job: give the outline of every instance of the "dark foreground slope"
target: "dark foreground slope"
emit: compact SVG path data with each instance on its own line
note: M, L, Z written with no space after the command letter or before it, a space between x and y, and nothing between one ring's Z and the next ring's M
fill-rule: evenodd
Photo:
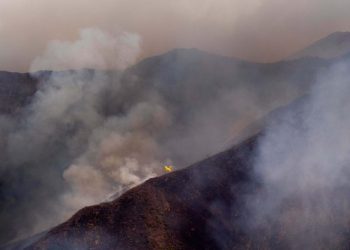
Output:
M349 185L342 185L341 188L312 190L310 197L298 194L285 197L282 204L272 213L273 218L266 217L263 223L256 227L254 218L258 218L249 205L258 204L255 208L264 209L264 198L269 196L255 194L264 193L264 189L254 171L260 140L265 132L261 133L225 151L182 170L149 180L143 184L130 190L114 201L82 209L66 222L41 235L31 239L29 244L21 241L23 248L13 245L12 249L190 249L349 249L350 243L350 189ZM293 103L277 110L270 114L269 119L278 119L287 112L299 114L307 102L308 95ZM309 216L314 219L304 224L306 208L317 216ZM324 211L324 197L334 206ZM297 115L293 121L302 125L303 116ZM349 173L343 172L344 178L349 179Z
M85 71L53 73L42 72L34 77L29 74L0 73L0 237L0 245L24 237L37 231L36 226L45 220L45 225L40 228L46 229L46 223L52 226L51 220L55 217L48 215L67 188L67 184L62 177L64 170L87 149L92 132L86 130L95 129L95 125L86 125L89 115L74 115L81 105L89 108L101 117L101 121L127 116L134 109L145 103L156 103L166 110L173 123L155 136L164 151L172 155L166 157L172 160L176 166L186 166L203 158L207 155L221 151L223 147L245 127L263 114L307 91L319 72L328 67L332 62L321 59L302 59L294 61L269 64L250 63L231 58L212 55L196 50L179 49L159 56L146 59L124 72L107 72ZM104 86L95 97L97 104L90 105L90 98L74 99L65 106L72 119L68 119L67 114L57 119L36 119L44 116L43 112L38 110L38 103L45 104L40 106L44 111L57 106L56 99L50 97L46 87L61 81L73 86L78 82L92 82L96 75L102 75ZM42 137L37 125L45 127L49 121L50 136ZM30 152L20 145L31 145ZM82 91L82 96L89 96L90 91ZM28 128L28 121L32 121L36 125ZM22 143L10 143L21 137ZM72 142L76 145L72 151ZM58 90L57 97L62 92ZM40 217L40 223L35 220ZM48 219L42 217L47 214Z
M162 133L169 143L165 144L164 136L159 140L165 152L172 152L175 166L185 166L200 159L209 152L218 152L222 144L228 137L226 128L246 120L247 109L255 115L255 109L267 111L307 91L318 75L336 61L345 59L327 60L310 58L270 64L260 64L243 62L238 60L210 55L196 50L176 50L163 55L147 59L129 69L121 75L112 73L104 77L110 87L99 96L96 110L104 120L125 115L139 103L147 102L149 97L153 97L155 92L166 110L170 112L174 122L168 130ZM57 131L41 144L40 136L38 142L40 146L36 157L30 154L29 160L23 162L11 161L7 140L7 129L2 134L0 157L0 201L0 245L29 234L36 223L36 218L46 222L55 216L47 215L68 187L62 176L63 171L85 150L89 137L83 136L78 149L71 155L69 139L82 133L84 118L71 123L66 123L64 119L57 119ZM206 160L207 172L200 170L195 175L185 170L188 181L185 187L181 186L169 190L164 195L172 197L185 188L184 196L200 192L200 199L209 189L218 190L216 195L221 195L232 187L223 185L221 190L215 185L221 185L221 176L228 178L229 174L220 170L225 164L236 170L236 165L227 163L217 164L210 170ZM26 92L21 100L20 89L6 87L21 86L19 79L28 78L28 86L40 85L28 75L10 75L5 73L6 84L1 82L0 94L6 97L10 96L12 101L23 100L24 112L17 112L19 119L25 120L31 110L31 105L25 105L32 97L36 98L36 88L29 88L32 92ZM211 186L203 188L193 181L207 176L212 171L220 177L211 182ZM247 105L236 105L226 100L234 100L241 92L245 98ZM222 203L221 199L212 198L214 204L208 203L205 211L210 212ZM93 72L74 75L75 79L82 75L81 81L89 80ZM0 108L6 107L17 108L22 106L5 101ZM25 128L20 124L12 129L15 136ZM162 181L162 177L144 185L148 186L155 182ZM36 137L30 138L30 145L35 145ZM206 134L212 135L209 141L204 135ZM222 223L213 223L221 229ZM200 237L209 238L208 234L204 234ZM49 73L44 73L44 78L49 77ZM174 173L174 178L183 172ZM148 208L150 202L142 204ZM109 93L106 99L104 93ZM16 119L12 124L18 124ZM161 214L156 209L155 214ZM200 117L193 117L200 113ZM56 225L57 221L49 225ZM196 199L195 204L200 203ZM212 123L219 120L217 124Z
M252 191L254 183L249 181L249 174L252 162L250 156L256 142L256 137L240 145L187 168L173 173L149 180L143 184L129 191L114 201L82 209L69 220L53 229L35 243L25 249L223 249L235 247L245 248L250 241L243 233L235 218L246 217L239 201L242 196Z
M341 242L336 249L349 249L350 244L350 226L348 218L344 217L341 221L345 226L338 231L331 231L331 243L324 239L309 246L297 242L288 232L286 221L294 218L300 204L297 200L287 202L283 208L280 219L274 220L278 224L268 224L259 229L248 228L246 223L251 215L245 205L246 198L259 191L259 183L252 179L253 154L256 148L258 138L254 137L237 146L187 168L173 173L149 180L143 184L129 191L114 201L82 209L66 222L41 235L26 242L21 242L22 248L15 244L6 249L119 249L123 250L134 249L334 249L334 242ZM341 198L343 205L349 204L348 189ZM339 220L335 219L329 226L339 228ZM313 231L306 231L304 237L313 237ZM337 209L331 217L336 219Z

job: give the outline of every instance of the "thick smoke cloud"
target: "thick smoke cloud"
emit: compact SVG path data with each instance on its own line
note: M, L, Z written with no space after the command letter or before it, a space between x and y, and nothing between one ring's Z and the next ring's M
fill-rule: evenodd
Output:
M127 115L106 117L104 106L110 100L105 100L109 90L117 90L120 86L119 71L112 73L87 69L75 71L66 71L54 73L46 72L32 72L41 81L31 103L15 116L1 115L2 177L5 188L2 195L5 206L1 217L7 227L1 228L1 237L18 237L42 230L69 216L80 207L105 200L109 192L117 192L119 185L134 185L144 178L154 175L149 168L140 169L139 163L153 165L152 140L145 129L152 127L154 123L160 124L164 115L162 109L150 103L136 103ZM34 70L41 65L50 65L54 64L63 69L70 67L79 69L89 67L101 68L109 65L120 70L124 69L135 61L140 49L140 40L137 35L123 32L113 35L94 28L82 30L80 39L72 43L55 41L49 45L45 54L34 61L32 68ZM91 165L98 161L101 165ZM154 107L156 112L149 112ZM113 172L113 165L118 169ZM14 199L12 192L17 194ZM20 214L19 220L14 219ZM5 182L4 177L10 182ZM26 200L21 196L27 196Z
M262 185L262 190L255 196L247 201L254 216L250 222L251 229L260 230L271 233L271 237L287 239L287 247L293 249L338 249L343 247L346 241L350 205L348 195L350 190L349 179L350 150L349 135L350 121L348 112L350 107L349 96L350 92L349 77L350 65L348 61L336 65L330 70L320 75L317 83L312 89L310 94L276 115L261 140L255 166L257 175Z
M85 1L3 0L0 4L0 69L31 71L40 79L39 88L29 105L13 117L0 115L0 152L2 183L11 192L2 191L1 242L23 236L46 229L65 219L81 207L104 201L153 176L161 174L161 165L174 163L176 167L182 167L232 144L232 140L251 122L263 116L266 112L298 95L298 90L292 88L284 91L289 95L280 95L269 103L271 91L286 85L277 80L267 87L257 78L250 81L261 85L261 90L241 79L217 86L209 79L183 82L174 87L155 81L147 85L130 71L122 72L137 59L176 47L195 47L227 55L260 60L278 59L333 31L349 29L349 1L294 1L256 0L245 3L238 1L165 1L153 0L148 2L103 0L95 3ZM273 124L263 140L257 163L258 175L266 185L262 195L254 198L265 201L260 205L252 204L251 210L257 209L255 220L250 226L260 228L266 220L283 225L290 234L292 247L312 247L321 238L329 240L331 246L336 246L332 233L342 228L348 204L341 207L342 193L338 189L348 188L342 177L346 170L348 146L346 134L348 126L346 115L348 89L346 83L348 67L342 65L322 79L305 103L283 117L281 124ZM298 204L276 219L271 216L277 214L286 199L296 200ZM197 67L189 64L174 69L174 78L183 75L186 67L195 72ZM41 69L76 70L53 73L36 71ZM313 238L305 239L303 233L313 229ZM188 59L196 58L196 53L188 50ZM253 69L248 76L259 75ZM260 92L269 94L261 99ZM119 29L135 32L126 34ZM90 26L99 28L81 29Z
M33 70L48 64L63 68L74 67L81 70L54 72L32 72L40 81L37 90L30 103L14 116L0 115L1 151L4 204L0 215L2 223L1 232L2 241L42 231L66 219L80 208L114 198L129 188L151 177L161 175L163 164L174 164L176 168L184 167L209 155L218 152L233 143L233 139L249 124L280 104L298 95L298 88L290 87L283 91L275 91L276 96L272 98L266 88L277 90L282 83L277 81L268 85L261 83L257 86L251 77L257 69L245 66L246 75L234 71L241 63L234 61L228 63L226 58L216 57L194 50L176 51L163 56L159 64L154 62L157 58L150 59L138 65L138 69L151 66L156 72L157 78L147 80L148 75L139 76L133 67L127 68L137 57L141 44L138 35L122 32L110 33L94 28L81 30L81 36L75 41L52 41L45 53L33 62ZM202 74L202 67L211 68L220 67L229 78L218 77L211 71L209 77ZM92 66L102 68L106 65L116 66L118 70L109 71L84 69ZM100 60L91 61L91 54Z
M169 116L165 110L157 104L147 103L138 103L129 112L125 117L110 117L100 126L95 129L90 136L87 151L77 159L75 163L67 168L63 173L64 178L72 188L73 191L64 196L64 202L66 206L71 206L74 211L82 207L103 201L110 195L118 194L126 189L141 183L143 181L160 173L161 167L165 162L162 156L160 146L156 140L155 134L170 125L170 121Z
M78 33L81 28L95 26L113 33L118 28L140 34L144 39L144 49L141 56L147 56L161 53L173 48L184 47L192 47L226 55L240 57L252 60L268 61L281 59L322 37L332 32L349 30L349 2L344 0L327 1L313 0L306 1L302 0L292 1L264 0L242 1L222 0L218 1L210 0L203 1L193 0L169 1L157 0L144 1L128 0L103 0L96 2L84 0L69 1L65 0L30 0L1 0L0 5L0 70L27 71L33 59L44 51L48 42L54 40L73 41L77 39Z
M135 58L140 54L140 38L137 34L123 33L121 32L117 37L94 28L80 30L79 40L73 42L61 41L55 41L51 42L43 55L36 58L31 66L31 72L35 72L44 69L67 70L78 69L83 66L83 67L91 69L119 69L121 70L135 62Z

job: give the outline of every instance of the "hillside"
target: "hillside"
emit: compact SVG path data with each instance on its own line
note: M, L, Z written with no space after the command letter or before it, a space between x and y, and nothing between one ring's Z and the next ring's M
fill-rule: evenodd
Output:
M152 179L137 187L132 189L114 201L82 209L69 220L51 230L26 249L182 249L228 249L228 247L241 247L251 244L248 236L244 235L235 221L239 216L247 216L240 207L240 199L246 194L254 190L254 183L249 182L249 176L251 165L250 157L256 142L255 137L241 145L207 159L182 170L166 175Z
M253 123L271 110L292 100L308 90L320 72L329 67L335 61L309 58L270 64L258 64L210 54L196 50L178 49L165 54L149 58L131 67L125 72L102 72L90 70L59 72L44 72L34 77L27 74L1 73L0 79L5 79L0 90L4 96L3 112L1 118L5 121L1 131L1 174L0 178L1 192L0 218L3 223L0 226L0 244L28 235L35 224L33 220L41 219L46 226L42 230L59 223L52 214L52 208L60 197L69 188L62 176L67 167L87 149L89 137L98 126L87 124L82 112L88 107L104 121L125 117L134 107L145 103L156 104L166 111L171 123L164 129L158 129L158 121L150 127L147 119L145 127L150 130L149 135L165 154L163 158L170 158L179 170L191 164L230 147L242 132ZM65 80L65 84L56 89L60 90L65 86L82 82L93 82L97 74L103 81L104 87L99 93L94 95L96 102L91 105L83 102L90 99L90 90L81 93L89 97L70 101L75 105L66 107L67 113L73 111L73 117L68 120L66 115L51 120L51 111L48 115L50 119L35 120L41 117L51 101L61 101L54 98L43 99L47 101L36 114L33 106L45 96L45 90L39 86L52 84L46 79ZM51 130L51 136L44 138L40 128ZM10 139L20 140L21 143L9 143ZM28 129L28 120L35 125ZM252 132L248 130L244 137L249 136ZM258 131L259 127L251 130ZM86 106L80 107L81 103Z
M29 240L24 249L187 249L347 249L350 244L350 200L348 195L350 191L348 164L336 160L340 157L348 160L348 147L339 146L333 150L317 142L325 151L326 159L331 159L330 165L322 166L325 162L319 155L320 146L315 150L315 145L298 145L316 131L324 126L324 117L334 116L326 112L309 113L308 107L318 99L311 94L305 96L286 106L276 110L269 115L269 126L258 134L225 151L178 171L151 179L125 193L113 201L83 208L67 221L48 231ZM267 145L269 150L268 173L273 179L264 179L261 150L266 150ZM336 137L338 142L343 143L347 141L342 134L328 133L319 136L321 141ZM292 155L291 166L283 161ZM7 249L22 249L16 245L9 245ZM313 159L305 163L305 159L309 160L309 153ZM329 100L330 106L334 105L333 100ZM283 164L277 159L282 156ZM313 123L315 127L305 127ZM343 122L337 119L332 122Z

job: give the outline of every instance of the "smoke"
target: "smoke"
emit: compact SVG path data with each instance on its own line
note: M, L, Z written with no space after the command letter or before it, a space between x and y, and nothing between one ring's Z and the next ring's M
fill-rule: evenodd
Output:
M31 65L31 72L35 72L39 70L46 69L64 70L79 69L82 67L93 69L124 69L135 61L140 52L140 38L138 35L129 33L122 33L115 35L109 34L96 28L89 28L80 31L80 35L78 40L73 42L61 41L52 41L42 56L37 57Z
M140 100L133 103L125 113L105 114L105 105L113 105L113 100L108 100L107 91L120 87L120 79L108 80L108 72L102 72L84 70L59 73L53 73L42 85L35 97L30 109L31 111L25 121L26 129L17 132L9 138L9 151L12 159L16 159L16 164L30 160L29 157L34 160L39 159L43 151L48 151L47 146L53 138L63 137L63 146L68 150L72 163L66 162L67 166L63 166L63 178L69 190L63 193L61 198L62 214L55 214L61 220L84 206L91 205L105 200L108 194L115 193L126 187L134 186L155 175L154 170L161 165L158 146L152 135L156 131L161 130L169 124L169 119L165 110L158 104L149 98L146 104ZM96 67L103 68L107 65L114 68L123 69L135 60L140 49L138 36L134 34L122 33L114 37L96 29L86 29L81 32L81 37L78 41L71 43L54 41L48 48L45 54L34 61L32 68L36 69L46 65L50 66L55 65L63 69L71 67L76 68ZM29 149L20 145L26 145L30 140L33 146Z
M56 72L33 72L40 82L37 90L30 104L23 109L17 116L1 116L1 140L3 164L2 169L2 177L6 177L11 183L3 183L6 207L15 206L12 210L6 210L0 217L8 227L0 230L2 239L21 237L44 230L66 219L82 207L102 202L114 197L147 179L161 174L163 163L171 164L171 160L161 144L165 134L173 123L172 114L166 108L164 99L156 89L145 90L131 78L123 82L123 70L136 60L140 49L140 39L137 35L124 32L109 34L95 28L81 30L81 37L75 42L55 41L49 44L45 53L33 61L32 70L54 66L61 69L74 68L79 70ZM117 70L109 71L83 69L88 67L105 68L106 66ZM12 201L12 192L19 197Z
M120 73L116 71L112 73L93 70L77 70L53 73L45 72L33 73L40 81L38 89L29 105L24 108L17 116L1 116L2 175L9 179L10 184L3 180L2 184L7 188L3 190L4 204L9 207L14 206L12 210L6 209L0 216L9 227L0 235L5 238L25 235L45 229L65 219L81 207L103 201L109 192L115 192L120 185L134 185L155 174L148 168L141 168L139 164L147 164L153 166L155 160L153 156L154 144L149 134L155 122L155 128L162 126L163 110L150 102L145 104L136 102L127 115L115 114L107 117L105 107L108 103L107 97L109 88L117 90L120 85ZM33 71L45 65L55 65L62 69L70 67L78 69L89 67L108 67L121 70L134 62L140 50L140 38L135 34L127 33L109 34L94 28L82 30L80 39L75 42L61 42L55 41L49 45L45 54L34 61L32 67ZM23 220L9 219L20 214ZM13 199L11 192L15 193L17 198ZM20 198L27 195L26 199Z
M112 117L107 119L104 124L93 130L90 136L86 152L79 157L74 164L70 166L63 172L64 179L68 182L72 189L70 193L66 194L63 198L66 207L71 207L70 212L85 206L100 202L106 199L108 194L119 193L130 187L134 186L151 177L153 177L160 173L161 166L165 159L162 156L162 152L158 143L155 139L155 133L164 129L170 125L170 121L169 116L164 109L156 104L144 103L139 103L129 111L127 115L123 117Z
M337 64L320 75L316 85L312 89L309 95L279 112L272 120L271 124L260 140L258 154L255 162L256 174L262 185L261 190L252 198L247 201L254 217L248 222L250 229L262 230L274 243L286 241L285 247L293 249L335 249L342 248L346 242L346 233L349 223L349 211L350 205L348 197L350 189L349 179L350 149L349 137L350 119L348 112L350 107L349 95L350 91L349 79L350 65L348 61Z
M285 80L286 75L281 74L282 82L273 74L262 79L261 75L270 70L270 65L244 64L235 60L211 55L195 50L177 50L158 57L151 58L131 67L141 50L141 37L133 33L121 32L108 32L95 28L82 29L76 41L52 41L43 54L35 59L32 66L33 71L42 68L56 67L62 70L72 68L76 69L57 72L32 72L38 80L38 89L28 105L14 115L0 115L1 178L4 188L1 194L4 198L0 217L2 224L0 236L2 241L22 237L49 228L66 219L82 207L102 202L116 197L121 193L151 177L160 175L164 164L174 164L176 169L184 167L211 154L218 152L230 145L243 128L275 107L295 97L306 85L294 85L293 81L305 73L297 70L292 80ZM101 70L85 69L95 67Z

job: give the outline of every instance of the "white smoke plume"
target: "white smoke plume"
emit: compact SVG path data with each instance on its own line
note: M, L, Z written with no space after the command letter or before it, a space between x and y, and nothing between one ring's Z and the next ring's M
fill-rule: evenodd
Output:
M109 89L117 91L120 86L119 72L109 73L105 71L87 70L66 71L54 73L34 72L38 69L55 67L59 69L108 68L121 71L134 62L140 50L140 39L136 34L120 33L114 36L94 28L82 30L80 40L73 42L52 42L44 54L33 62L32 68L34 75L48 74L40 84L31 104L26 108L14 129L8 133L6 144L10 164L17 166L35 164L41 182L61 195L60 201L54 200L46 213L40 211L32 217L37 217L38 221L32 223L31 229L24 227L20 229L27 233L40 231L63 220L82 207L104 201L110 193L115 193L124 187L131 187L155 175L154 169L160 166L160 151L151 134L167 126L170 120L167 113L160 104L150 98L147 103L136 101L126 114L117 114L106 116L104 108ZM54 179L62 170L65 186L58 185L59 181ZM6 131L9 126L4 126L5 120L1 127ZM42 176L39 171L46 172Z
M267 83L258 81L259 69L247 66L242 68L234 59L226 64L227 58L216 57L196 50L181 50L168 53L160 57L147 59L137 65L138 74L130 64L134 63L141 48L139 35L122 32L111 34L95 28L83 29L77 41L55 41L49 44L45 52L34 61L32 66L33 74L40 80L37 91L29 103L14 117L0 116L0 157L8 191L6 206L16 207L0 215L3 220L11 229L5 239L20 237L47 229L64 220L82 207L102 202L121 193L151 177L162 174L162 165L174 163L175 168L180 168L220 151L232 143L237 134L250 123L275 107L298 94L299 89L293 87L280 91L284 85L277 81ZM44 68L75 69L57 72L33 72ZM19 198L13 201L11 192L18 194ZM242 69L245 73L235 72ZM112 70L94 70L107 68ZM221 70L218 77L217 69ZM155 71L155 76L149 76Z
M70 42L68 41L54 41L50 42L44 54L35 59L31 66L31 71L34 72L45 69L67 70L87 68L94 69L124 69L128 66L134 63L141 50L140 45L140 38L137 34L122 32L116 35L108 33L96 28L85 28L80 31L80 35L78 40Z
M350 98L350 62L344 62L335 66L330 70L320 75L317 83L312 89L309 95L275 117L260 141L259 152L255 162L256 174L262 184L262 190L252 199L248 200L254 216L249 222L253 228L265 230L275 236L275 242L280 238L285 238L288 242L287 247L293 249L338 249L344 242L346 235L344 230L348 227L350 211L350 203L348 197L350 189L349 175L350 167Z
M112 117L106 120L104 124L93 130L89 138L87 151L77 159L75 163L68 168L64 173L64 178L72 186L72 190L63 197L65 205L72 208L70 213L82 207L106 200L108 194L117 193L136 185L149 178L159 174L162 164L162 156L160 147L152 134L165 128L170 125L170 118L166 111L160 106L156 104L146 103L139 103L124 117Z

